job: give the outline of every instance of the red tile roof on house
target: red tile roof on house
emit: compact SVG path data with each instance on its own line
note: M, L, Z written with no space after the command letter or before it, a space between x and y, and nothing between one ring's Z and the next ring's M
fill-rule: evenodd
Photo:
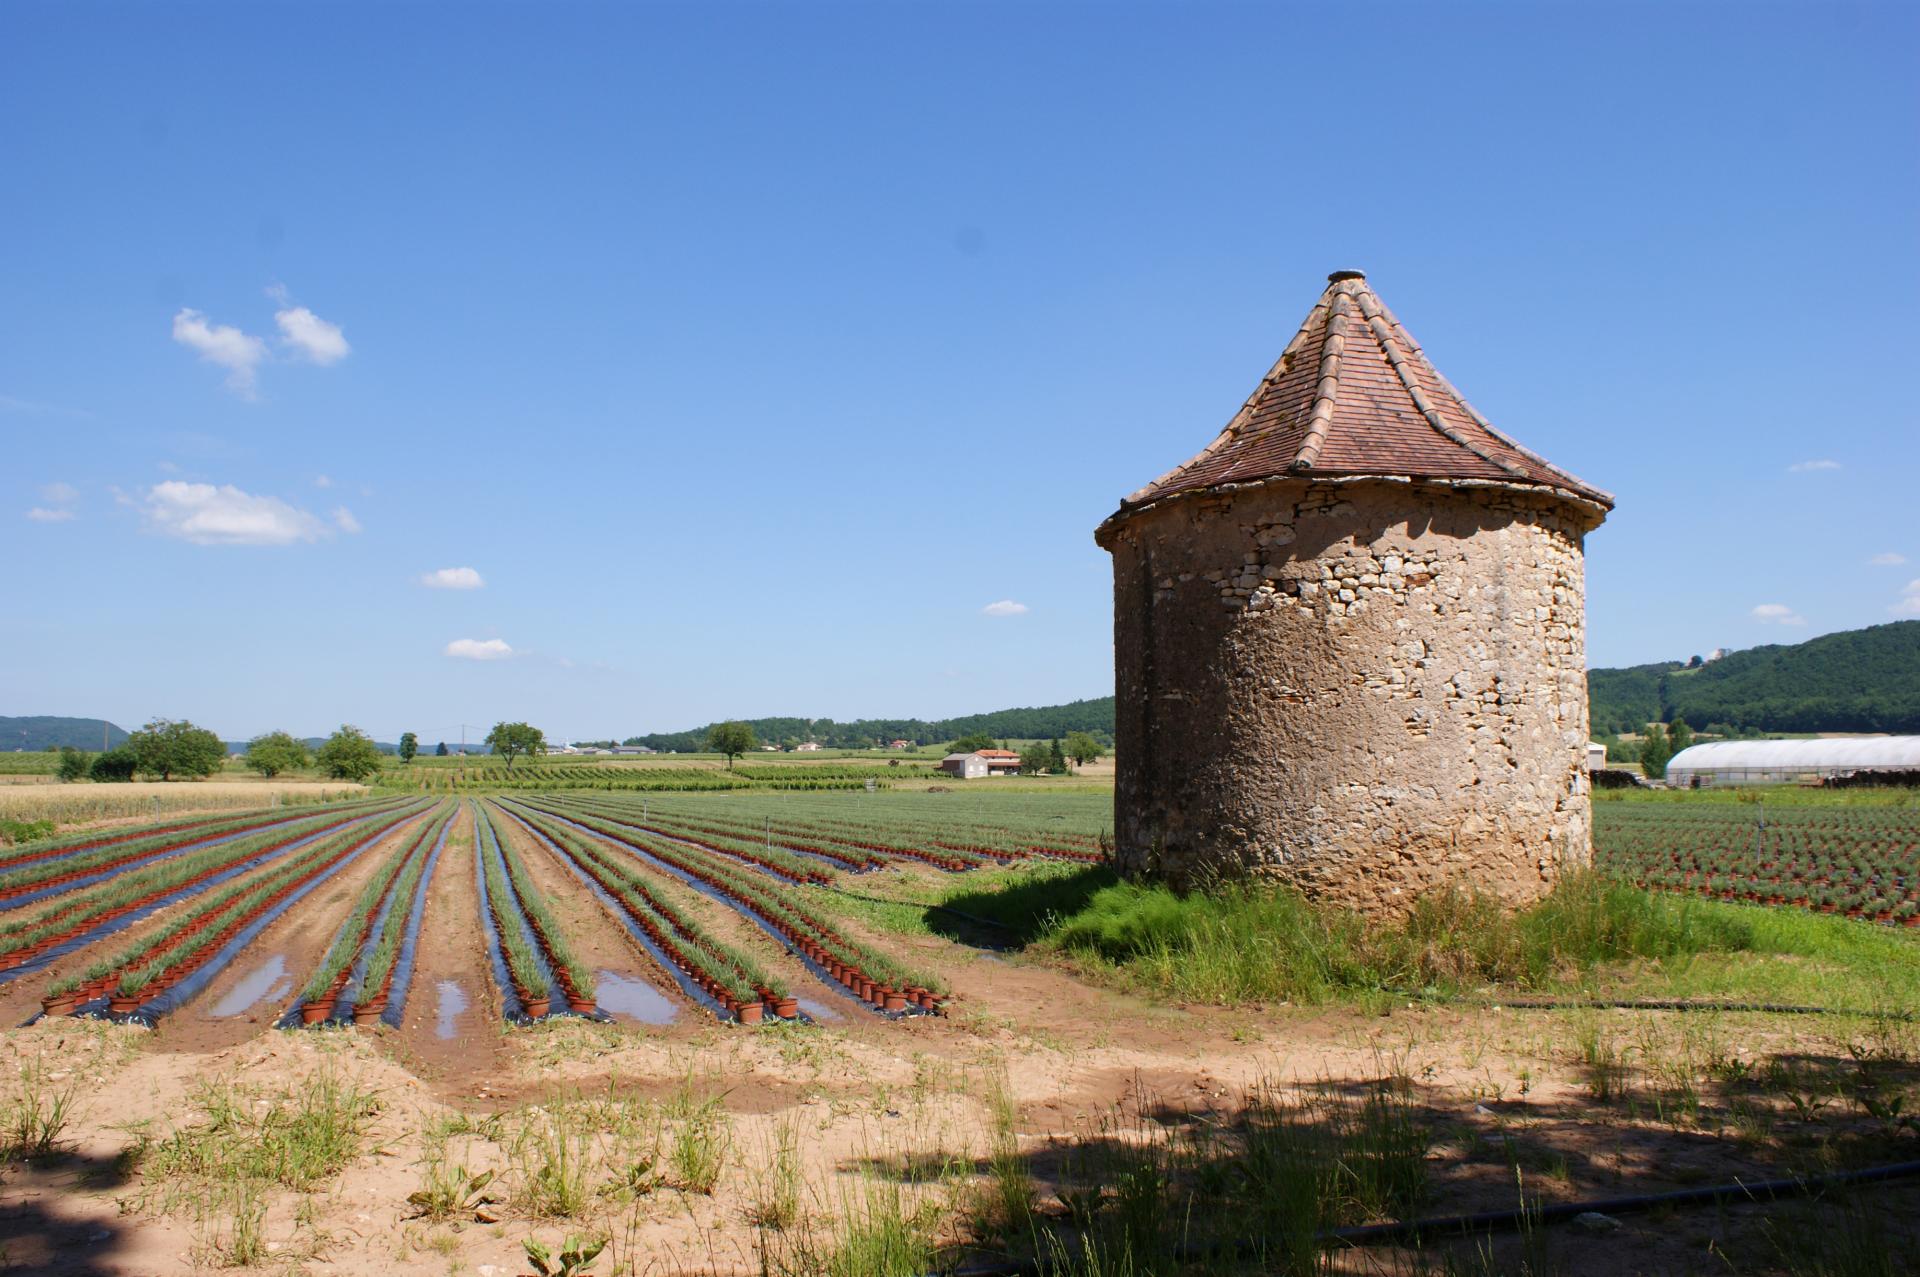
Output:
M1516 483L1554 488L1611 509L1613 496L1577 479L1493 428L1428 361L1418 344L1380 300L1359 271L1339 271L1330 276L1328 286L1265 379L1223 432L1201 453L1123 500L1119 514L1177 493L1284 476L1303 478L1366 475Z

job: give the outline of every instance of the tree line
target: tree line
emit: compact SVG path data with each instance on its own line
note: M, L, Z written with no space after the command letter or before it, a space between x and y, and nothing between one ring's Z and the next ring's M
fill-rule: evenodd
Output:
M62 745L56 771L63 781L130 782L140 775L152 780L201 779L219 772L227 757L227 745L218 735L187 720L156 718L128 736L124 744L96 753ZM268 778L316 767L329 778L361 782L383 769L385 752L371 737L353 725L344 725L310 751L306 742L284 731L269 731L250 740L240 758L246 767ZM495 757L504 757L509 771L516 757L543 755L547 747L543 733L525 722L497 722L485 741ZM404 767L418 754L418 736L410 731L401 735L396 754ZM444 741L436 750L441 757L449 753Z

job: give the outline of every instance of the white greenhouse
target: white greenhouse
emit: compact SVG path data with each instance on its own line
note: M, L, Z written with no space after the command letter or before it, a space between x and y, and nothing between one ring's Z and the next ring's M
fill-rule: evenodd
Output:
M1793 740L1750 740L1720 741L1694 745L1675 754L1667 766L1666 779L1669 785L1680 787L1747 784L1811 783L1875 772L1920 773L1920 735Z

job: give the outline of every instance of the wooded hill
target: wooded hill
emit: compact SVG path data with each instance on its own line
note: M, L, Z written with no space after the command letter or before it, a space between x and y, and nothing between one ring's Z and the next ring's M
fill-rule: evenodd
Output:
M1738 651L1701 665L1671 662L1589 671L1591 731L1597 737L1641 730L1648 722L1682 718L1696 730L1739 732L1867 732L1920 733L1920 621L1904 621L1823 636L1795 645L1771 645Z
M865 719L841 722L829 719L774 717L745 720L762 743L815 741L831 748L869 748L901 738L920 744L943 743L965 735L984 734L999 739L1051 739L1082 730L1109 741L1114 728L1114 698L1103 697L1054 706L1018 708L940 720L891 720ZM704 749L710 726L680 732L658 733L628 738L622 743L648 746L663 751L697 752Z
M0 750L52 751L65 746L92 751L102 750L103 728L108 748L123 744L128 738L128 732L115 725L97 719L59 716L0 716Z

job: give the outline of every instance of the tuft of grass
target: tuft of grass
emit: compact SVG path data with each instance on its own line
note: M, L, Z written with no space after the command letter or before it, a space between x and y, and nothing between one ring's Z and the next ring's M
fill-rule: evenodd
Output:
M53 1078L42 1059L33 1059L21 1064L14 1084L0 1098L0 1161L48 1157L57 1151L79 1095L80 1082L77 1070L62 1080Z
M268 1095L228 1079L203 1081L195 1093L195 1104L206 1116L206 1121L179 1129L149 1145L143 1165L149 1181L161 1184L259 1182L305 1191L350 1163L362 1150L366 1125L380 1107L371 1092L329 1067L317 1071L292 1090Z

